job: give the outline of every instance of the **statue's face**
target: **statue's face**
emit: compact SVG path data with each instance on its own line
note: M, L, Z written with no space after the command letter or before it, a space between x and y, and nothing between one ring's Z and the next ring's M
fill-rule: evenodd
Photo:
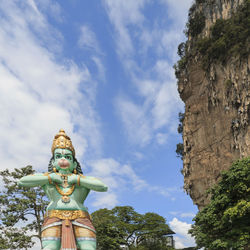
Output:
M74 158L71 151L67 149L63 149L57 148L59 149L55 149L54 154L54 158L52 163L55 168L60 172L71 172L71 174L76 167L77 165L77 162L74 161Z

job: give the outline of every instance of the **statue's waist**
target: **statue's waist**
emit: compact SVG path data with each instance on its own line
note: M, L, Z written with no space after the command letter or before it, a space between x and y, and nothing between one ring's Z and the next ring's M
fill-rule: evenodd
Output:
M74 220L78 218L90 218L90 216L88 212L81 210L47 210L46 215L45 213L45 218L48 217L55 217L64 220Z

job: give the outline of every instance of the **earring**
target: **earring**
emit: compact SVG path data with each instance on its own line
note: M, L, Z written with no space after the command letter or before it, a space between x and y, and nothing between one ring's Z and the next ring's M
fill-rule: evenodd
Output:
M53 170L56 174L56 168L54 166Z
M74 174L77 174L77 172L75 168L74 170Z

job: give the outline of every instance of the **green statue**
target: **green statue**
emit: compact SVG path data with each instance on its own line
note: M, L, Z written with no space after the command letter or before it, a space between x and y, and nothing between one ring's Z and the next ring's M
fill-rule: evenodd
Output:
M61 129L54 139L52 147L52 157L49 163L48 172L43 174L39 173L32 175L26 176L20 179L19 185L26 187L30 187L41 186L44 190L50 201L46 211L46 215L42 227L42 249L57 250L78 250L76 249L92 250L96 250L96 233L89 214L83 203L91 190L103 192L107 190L107 186L98 179L83 175L80 165L75 157L75 150L69 137L65 134L64 130Z

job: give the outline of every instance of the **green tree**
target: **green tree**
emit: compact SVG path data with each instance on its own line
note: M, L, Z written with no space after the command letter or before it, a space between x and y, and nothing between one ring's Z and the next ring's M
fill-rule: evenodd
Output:
M97 211L92 214L94 224L97 230L97 234L98 250L107 249L120 249L120 245L125 245L129 247L129 249L139 249L143 250L154 249L172 249L167 246L167 235L174 234L174 233L169 227L166 223L166 220L161 216L155 213L151 213L141 214L137 213L132 207L128 206L117 206L111 210L105 209L101 209Z
M228 171L222 173L220 182L212 188L209 192L211 196L211 202L197 214L194 220L195 222L189 232L194 236L198 247L203 247L206 249L230 249L230 248L239 250L243 249L250 244L250 226L249 222L250 214L250 157L233 163Z
M125 244L124 235L123 231L119 231L116 221L117 219L114 215L112 210L109 210L105 208L106 209L100 209L96 211L91 214L93 221L93 223L96 229L97 235L97 249L100 250L104 250L108 249L112 250L116 250L120 249L120 245Z
M21 177L35 173L31 165L23 168L15 170L11 172L7 169L0 172L0 176L2 177L4 188L0 193L1 214L0 215L0 249L30 249L34 244L33 237L38 237L41 241L41 226L48 201L43 190L39 187L35 188L28 188L20 187L16 184Z

